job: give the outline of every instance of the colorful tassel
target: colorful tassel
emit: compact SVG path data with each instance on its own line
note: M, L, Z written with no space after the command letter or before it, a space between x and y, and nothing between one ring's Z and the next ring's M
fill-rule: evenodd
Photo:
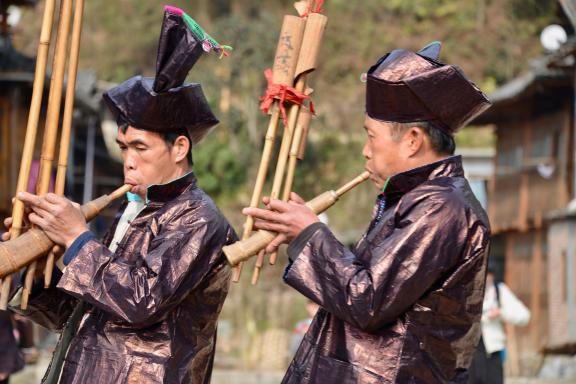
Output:
M175 14L179 16L182 16L184 12L179 8L173 6L167 5L164 8L165 11L168 12Z
M194 19L185 13L182 9L172 6L166 5L164 8L165 11L181 16L186 24L190 29L196 38L202 42L203 47L206 52L213 50L219 53L221 58L229 56L233 48L229 46L225 45L221 45L213 38L207 33L204 30Z

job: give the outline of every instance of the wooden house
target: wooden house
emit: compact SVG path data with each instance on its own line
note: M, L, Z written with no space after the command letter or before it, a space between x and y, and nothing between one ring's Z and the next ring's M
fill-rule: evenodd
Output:
M575 98L573 54L576 50L576 41L573 37L559 50L534 62L530 71L506 84L490 95L493 104L492 108L475 120L473 124L491 124L495 126L497 139L494 172L488 188L488 210L493 232L492 256L504 262L504 281L529 308L532 315L530 323L527 327L509 329L509 352L511 373L535 373L539 366L541 354L551 344L553 331L560 326L551 307L553 288L559 282L551 272L558 268L557 263L551 263L550 254L551 247L549 234L550 224L547 218L551 213L566 208L574 195L574 139L574 108Z

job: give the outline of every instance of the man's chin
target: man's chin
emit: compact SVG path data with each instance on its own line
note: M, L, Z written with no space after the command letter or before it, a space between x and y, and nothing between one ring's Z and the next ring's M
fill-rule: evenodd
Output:
M142 196L142 195L144 192L144 188L142 186L138 185L134 185L130 190L131 193L136 194Z
M376 177L372 174L371 174L369 178L370 180L377 189L380 190L383 188L384 184L384 183L380 178Z

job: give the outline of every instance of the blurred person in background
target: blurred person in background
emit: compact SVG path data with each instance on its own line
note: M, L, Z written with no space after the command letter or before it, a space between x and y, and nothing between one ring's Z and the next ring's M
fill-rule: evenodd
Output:
M526 307L512 292L506 284L495 280L494 267L490 265L487 272L486 285L481 322L482 335L475 353L470 370L470 384L502 384L504 380L503 362L506 356L506 337L504 323L520 326L528 324L530 317L530 312Z
M318 304L309 299L306 303L306 310L308 317L298 322L295 326L292 332L292 336L290 341L289 350L291 357L295 354L305 334L308 330L313 319L317 312L319 308Z

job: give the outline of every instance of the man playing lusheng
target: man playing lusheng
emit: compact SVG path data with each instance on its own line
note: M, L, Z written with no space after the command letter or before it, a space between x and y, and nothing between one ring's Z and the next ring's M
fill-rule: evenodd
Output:
M400 49L385 55L368 72L365 128L367 137L363 152L371 179L380 190L373 218L366 233L351 252L342 245L294 193L290 202L264 199L270 210L247 208L243 213L256 216L258 228L280 232L267 249L271 251L283 242L291 242L288 251L291 262L283 276L286 282L321 306L284 378L283 383L467 383L469 365L479 337L489 233L487 217L472 193L463 173L460 156L454 156L454 132L489 106L489 102L478 88L466 79L458 68L438 62L440 43L434 43L417 53Z
M213 115L198 84L183 84L185 76L212 41L202 40L179 10L169 8L165 14L160 40L155 78L134 77L105 93L105 99L119 122L118 143L122 151L125 183L134 185L121 213L103 242L98 242L88 228L77 207L64 198L51 194L42 197L26 194L17 196L32 207L30 221L43 229L51 239L67 248L64 258L65 269L56 287L33 293L27 314L45 326L70 333L72 338L60 379L60 383L209 383L214 355L217 319L229 287L230 270L221 251L222 247L236 239L234 232L208 196L196 186L195 176L190 171L190 150L218 121ZM57 382L59 373L51 369L44 380ZM68 320L73 312L81 321ZM52 369L59 364L54 360Z

